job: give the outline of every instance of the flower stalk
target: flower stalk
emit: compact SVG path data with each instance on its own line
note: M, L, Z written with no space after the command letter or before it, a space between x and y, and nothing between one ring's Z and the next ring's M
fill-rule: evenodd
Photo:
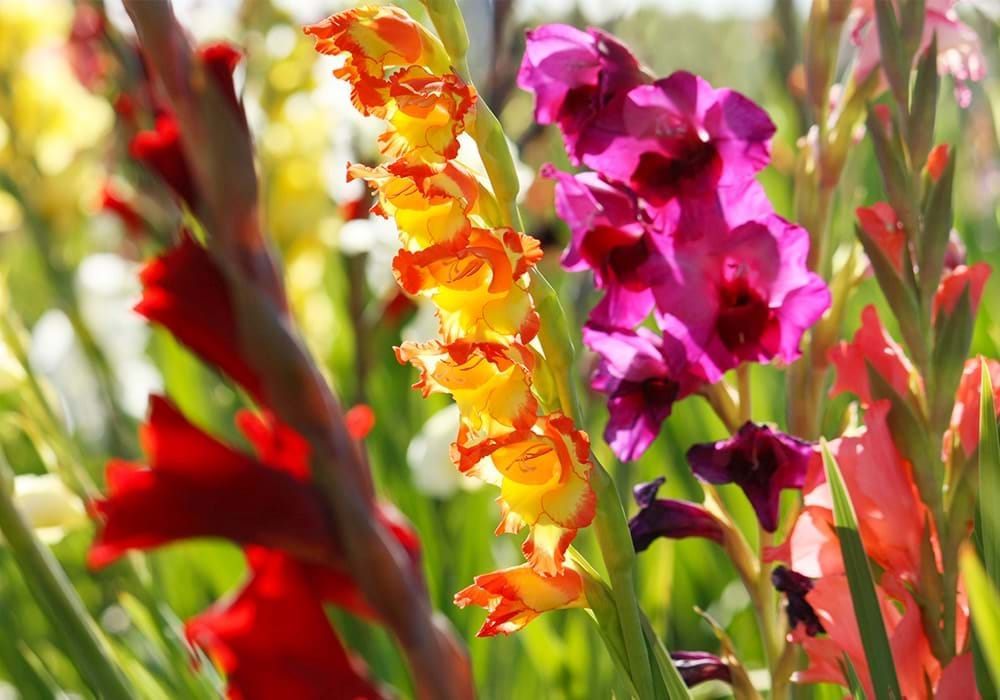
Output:
M114 700L129 700L135 696L113 659L110 649L63 570L48 549L41 544L13 502L13 474L4 457L0 454L0 530L21 571L30 590L51 626L62 637L70 657L86 682L98 697Z

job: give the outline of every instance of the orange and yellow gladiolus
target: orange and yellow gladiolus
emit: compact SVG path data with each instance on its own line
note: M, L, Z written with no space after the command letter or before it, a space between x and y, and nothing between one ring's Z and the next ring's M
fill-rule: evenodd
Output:
M393 273L404 292L427 298L436 306L441 337L418 343L405 343L395 351L400 362L411 362L421 375L414 386L424 394L448 392L458 404L462 422L451 453L458 470L499 486L501 518L496 534L530 530L523 547L528 563L482 576L455 597L458 605L478 604L490 611L480 635L514 632L543 610L586 605L581 576L564 556L578 529L588 526L594 518L596 499L590 484L589 438L561 413L542 413L533 387L534 373L544 358L529 346L540 328L528 275L543 255L537 240L503 225L497 214L501 209L489 184L456 159L460 135L467 130L475 114L476 91L455 72L441 41L399 8L359 7L304 29L317 40L316 51L346 59L335 75L351 83L353 104L364 114L380 117L389 123L378 145L387 162L374 167L351 164L348 177L365 180L377 196L373 212L396 221L401 247L393 263Z

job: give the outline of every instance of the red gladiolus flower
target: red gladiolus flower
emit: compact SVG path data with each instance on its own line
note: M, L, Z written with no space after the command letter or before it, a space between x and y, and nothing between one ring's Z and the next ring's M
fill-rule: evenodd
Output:
M154 130L142 131L133 138L129 149L132 157L142 162L157 173L178 197L191 209L197 208L198 197L190 166L183 152L180 142L178 127L172 114L165 112L157 116ZM242 124L246 127L245 116L236 93L232 74L242 55L233 47L225 43L216 43L199 48L197 55L206 73L211 76L223 99L230 104Z
M253 547L246 552L252 573L249 580L232 602L218 603L187 623L186 634L189 640L212 655L226 673L228 682L227 695L231 700L270 700L274 698L295 698L299 700L338 698L352 700L384 697L365 675L360 662L348 654L326 616L316 582L298 562L282 553Z
M183 234L181 243L149 263L139 275L144 287L142 297L135 310L150 321L166 328L182 343L202 358L205 362L218 368L247 391L259 402L264 403L260 381L241 353L237 327L225 280L209 253L188 234Z
M326 599L364 616L373 616L347 574L339 544L332 538L319 496L308 481L308 445L302 437L285 426L247 412L237 417L241 429L258 453L257 459L220 443L188 422L165 398L153 396L150 417L143 429L142 440L150 461L149 467L113 460L107 467L108 496L91 504L92 511L103 523L87 557L90 566L97 568L109 564L131 549L145 550L182 539L217 536L243 545L259 545L280 550L305 561L317 563L313 578L325 582ZM419 541L400 514L388 504L379 504L379 518L415 562L420 559Z
M362 440L368 435L375 425L375 416L371 407L365 404L358 404L347 411L344 416L345 425L349 434L356 440Z

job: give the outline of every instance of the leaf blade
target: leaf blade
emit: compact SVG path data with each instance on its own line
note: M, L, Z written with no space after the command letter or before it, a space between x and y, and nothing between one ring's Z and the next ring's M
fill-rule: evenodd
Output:
M824 467L832 495L835 525L839 539L856 619L866 657L869 663L869 670L876 700L897 700L902 697L895 669L890 646L872 576L871 568L860 537L856 515L839 467L825 440L821 444Z

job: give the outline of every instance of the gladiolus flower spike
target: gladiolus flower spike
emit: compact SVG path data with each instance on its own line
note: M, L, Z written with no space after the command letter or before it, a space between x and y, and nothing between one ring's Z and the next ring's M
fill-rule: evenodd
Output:
M499 486L502 517L497 534L530 530L523 549L528 561L525 565L477 577L475 584L455 596L458 605L478 604L490 611L480 635L514 632L543 610L584 605L582 580L564 556L578 529L591 524L597 503L590 482L589 439L566 415L540 412L533 385L538 357L528 346L538 332L539 320L527 275L543 255L538 241L495 220L500 208L490 187L458 160L458 137L465 132L478 95L455 71L441 41L399 8L366 6L337 14L304 30L316 39L316 51L346 59L334 75L350 83L354 105L361 113L386 119L389 128L378 140L387 162L376 167L349 165L349 177L364 180L374 192L374 214L395 220L401 244L392 266L398 284L408 295L425 297L436 306L440 337L424 342L408 342L395 349L399 362L410 363L421 372L415 387L425 395L447 392L457 402L461 424L450 454L459 471Z

